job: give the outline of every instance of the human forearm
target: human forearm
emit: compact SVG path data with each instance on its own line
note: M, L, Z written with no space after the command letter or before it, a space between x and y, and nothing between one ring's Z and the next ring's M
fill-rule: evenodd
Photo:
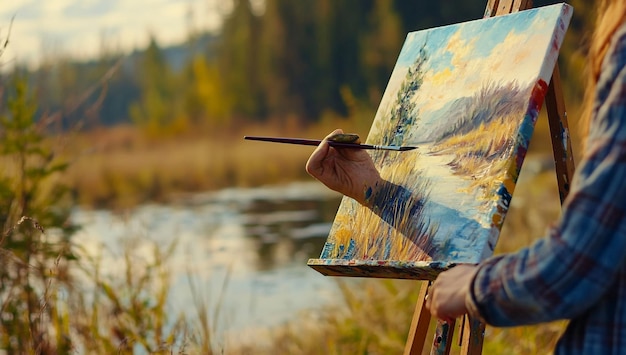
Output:
M422 199L410 190L402 186L383 179L378 179L374 185L366 188L364 192L365 200L360 203L369 208L382 219L389 224L398 229L403 230L408 229L403 225L407 223L411 224L415 223L412 217L422 209L423 203Z

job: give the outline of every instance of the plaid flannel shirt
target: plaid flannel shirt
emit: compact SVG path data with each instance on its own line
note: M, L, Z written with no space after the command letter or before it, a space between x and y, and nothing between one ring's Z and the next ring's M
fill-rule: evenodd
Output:
M595 103L585 156L577 168L569 194L564 204L560 220L549 229L546 236L529 247L512 254L496 256L481 263L468 293L467 305L470 313L495 326L516 326L563 319L570 319L567 329L560 339L555 350L556 354L626 354L626 66L626 24L623 24L614 36L604 61L596 92Z

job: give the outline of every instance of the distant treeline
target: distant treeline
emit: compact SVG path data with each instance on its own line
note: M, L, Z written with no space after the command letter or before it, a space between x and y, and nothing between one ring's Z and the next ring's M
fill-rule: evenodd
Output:
M153 133L179 131L199 126L219 127L247 120L297 121L303 123L315 122L328 115L350 116L354 104L376 109L407 33L412 31L481 18L487 0L393 0L311 0L307 1L265 0L263 10L252 7L249 0L233 0L233 10L227 16L219 34L189 33L186 43L163 49L154 38L147 48L129 54L103 49L100 57L89 62L57 59L49 61L31 74L31 86L36 92L40 111L61 112L63 127L79 121L87 125L110 125L129 122L134 123ZM580 95L579 78L584 61L584 35L593 17L594 1L572 0L575 15L561 55L561 70L569 95ZM535 1L536 7L560 1ZM113 74L102 82L103 75L113 68Z

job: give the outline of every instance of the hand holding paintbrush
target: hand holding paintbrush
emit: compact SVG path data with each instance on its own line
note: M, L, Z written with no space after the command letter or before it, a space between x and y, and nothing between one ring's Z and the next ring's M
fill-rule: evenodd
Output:
M245 136L244 139L271 142L318 146L312 154L306 164L306 171L329 188L354 199L366 207L371 207L371 198L378 187L384 183L370 155L364 151L370 149L376 150L405 151L416 149L418 147L406 146L388 146L361 144L359 136L355 134L346 134L338 128L323 140L318 140L295 138Z
M351 138L343 134L342 130L336 129L322 141L329 144L320 144L311 155L306 164L306 171L312 176L329 188L354 199L363 205L368 206L370 195L371 197L372 188L379 184L381 177L370 155L363 149L336 149L331 146L332 142L346 144L351 144L358 146L358 136ZM348 139L354 140L351 143L347 142L337 142L337 140L345 140Z

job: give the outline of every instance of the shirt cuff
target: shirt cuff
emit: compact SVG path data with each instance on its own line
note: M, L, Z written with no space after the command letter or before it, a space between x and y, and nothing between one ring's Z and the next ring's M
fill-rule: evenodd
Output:
M476 298L475 289L474 285L478 274L481 269L477 269L472 279L468 284L468 289L465 295L465 306L468 312L469 316L478 320L482 323L486 324L487 323L483 315L482 316L481 308Z

